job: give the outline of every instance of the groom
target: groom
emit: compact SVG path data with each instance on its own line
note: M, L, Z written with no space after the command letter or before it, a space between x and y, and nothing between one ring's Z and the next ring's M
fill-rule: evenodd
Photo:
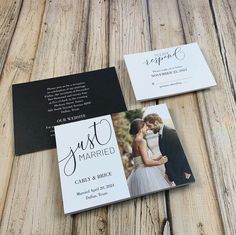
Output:
M192 173L188 163L184 152L178 137L176 130L165 125L164 124L161 117L157 113L153 113L148 115L144 118L146 124L153 133L159 133L159 147L162 155L167 155L168 161L165 165L166 170L166 174L169 180L177 185L185 184L194 181Z

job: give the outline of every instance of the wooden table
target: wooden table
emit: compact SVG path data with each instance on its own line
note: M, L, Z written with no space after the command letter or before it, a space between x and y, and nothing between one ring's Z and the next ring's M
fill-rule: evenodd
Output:
M0 171L0 215L1 221L0 234L64 234L135 234L200 234L236 234L236 64L236 0L230 0L122 0L99 1L94 0L0 0ZM196 183L188 187L152 195L66 217L63 212L56 153L55 149L17 157L14 156L11 88L12 84L103 68L115 65L128 109L164 102L168 105L196 178ZM199 43L218 84L215 88L179 96L142 103L136 103L123 58L124 54L174 46L195 41Z

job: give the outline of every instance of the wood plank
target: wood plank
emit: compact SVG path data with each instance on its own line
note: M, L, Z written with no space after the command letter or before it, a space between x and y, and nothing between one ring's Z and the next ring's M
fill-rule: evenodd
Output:
M30 154L14 158L14 164L6 203L4 213L3 231L7 234L13 233L18 234L72 234L72 216L65 216L63 212L59 177L56 153L56 149ZM31 80L37 80L55 76L78 72L84 68L86 32L88 5L87 1L80 1L72 0L62 1L47 1L42 22L41 33L38 43L26 41L33 47L38 45L36 56L31 77ZM30 8L35 5L37 1L28 1L28 7ZM35 11L39 11L36 7ZM35 12L31 10L33 15ZM35 17L30 15L33 19Z
M2 71L5 61L11 40L14 33L15 27L18 19L22 4L22 0L1 0L0 3L0 76L2 72Z
M217 1L219 0L212 2L211 7L212 15L216 25L216 29L222 61L224 66L226 75L226 79L228 80L232 90L232 94L236 103L236 93L235 95L236 89L236 68L235 64L236 58L236 44L235 40L236 36L236 11L232 11L232 7L236 7L236 1L235 6L231 6L228 1Z
M204 135L201 124L196 96L193 92L189 94L177 96L160 100L160 103L167 103L169 108L177 130L186 152L193 171L196 178L196 183L186 187L170 191L167 195L167 201L172 233L177 234L223 234L220 213L215 195L214 184L210 165L208 159L207 149L204 140ZM185 43L183 31L179 14L177 1L170 0L165 2L161 1L149 1L150 23L152 43L152 48L162 48L179 45ZM156 17L156 12L159 12L158 17Z
M228 5L228 9L227 10L228 14L232 15L234 19L234 22L236 22L236 10L235 12L236 6L236 1L234 0L230 0L226 1L223 1L225 5L226 3ZM235 40L235 37L234 38Z
M110 30L109 37L109 65L116 66L126 103L128 108L133 108L146 106L155 104L155 101L147 102L144 103L136 102L134 95L124 62L123 54L145 51L150 49L150 42L148 22L148 15L146 1L139 0L137 1L110 1ZM158 193L152 195L129 201L109 206L108 209L108 234L161 234L164 230L168 232L169 228L168 227L164 193Z
M67 1L47 2L36 59L33 65L44 7L44 2L25 0L16 30L14 34L0 82L0 216L2 211L13 159L11 88L12 82L21 82L88 70L113 65L117 67L120 81L128 108L140 107L154 103L139 103L135 100L123 60L123 54L176 45L185 42L198 41L218 82L218 87L206 91L166 99L162 99L160 103L167 102L183 143L186 149L197 180L196 184L164 194L160 193L111 206L77 215L73 217L63 215L60 187L55 150L46 151L15 158L0 230L0 234L19 233L29 234L33 233L54 234L137 234L170 233L169 223L174 234L236 234L234 221L236 208L235 203L235 148L236 135L235 106L235 11L233 11L234 1L197 1L149 1L116 1L106 2L85 1ZM220 203L224 228L222 226L217 197ZM150 13L151 40L149 36L148 12ZM181 14L179 19L178 6ZM211 181L215 179L216 185ZM33 74L30 78L33 66ZM208 151L210 159L209 165Z
M11 83L29 81L32 70L33 62L36 51L35 45L37 45L44 6L44 1L37 1L37 3L32 3L32 1L27 0L24 3L12 41L0 81L0 153L0 218L1 218L8 186L14 155L12 108L12 98L11 87ZM6 223L9 215L5 212L5 219L3 223ZM30 46L25 42L30 42L32 46ZM35 30L32 30L33 26Z
M84 66L84 70L87 71L108 67L108 39L109 5L109 1L101 1L97 0L95 1L90 1L89 8L89 12L87 16L88 20L86 29L85 30L87 34L86 39L85 57ZM73 227L73 234L79 234L83 235L86 234L90 235L97 234L107 234L107 207L100 208L85 212L81 213L74 216Z
M235 222L236 212L236 204L235 200L236 196L236 183L235 179L236 169L236 117L235 94L235 33L235 28L231 13L227 9L227 2L222 3L221 1L214 2L200 1L184 1L180 0L180 10L184 28L185 35L188 42L197 41L202 49L210 67L217 81L217 87L207 91L198 93L197 95L200 112L211 164L212 169L215 182L215 186L222 216L225 234L236 234L236 226ZM227 31L233 28L233 31L227 35ZM223 23L228 25L229 29L222 25ZM227 63L234 66L228 66Z

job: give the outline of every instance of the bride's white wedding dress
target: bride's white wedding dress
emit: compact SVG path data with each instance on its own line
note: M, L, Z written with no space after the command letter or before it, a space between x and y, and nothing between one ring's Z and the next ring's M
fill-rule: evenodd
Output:
M127 180L128 185L131 197L132 197L144 194L155 191L162 190L166 188L171 187L170 186L164 177L164 175L163 171L159 168L154 166L152 167L147 167L145 166L141 156L135 156L133 162L134 160L134 168Z
M162 155L160 150L159 147L159 139L158 134L151 133L146 136L147 145L149 149L149 155L151 158L154 157ZM159 166L157 166L163 173L165 176L165 165L163 164Z

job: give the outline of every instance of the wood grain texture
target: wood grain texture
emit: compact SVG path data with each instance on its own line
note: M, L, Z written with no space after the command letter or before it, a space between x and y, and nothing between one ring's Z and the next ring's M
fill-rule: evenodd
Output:
M1 75L4 64L8 50L15 28L18 18L21 9L22 1L23 0L1 0L0 3L0 75Z
M109 8L108 1L90 1L88 8L89 10L87 17L86 28L85 27L86 36L86 40L84 58L84 70L87 71L108 67L108 36ZM103 207L75 215L74 218L73 234L92 234L107 234L107 207ZM106 91L104 86L104 88L104 94Z
M193 171L196 178L196 182L188 187L172 190L167 195L167 200L172 232L175 234L223 234L220 213L215 195L214 184L211 171L206 147L196 98L196 94L190 93L160 100L159 103L167 103L182 143L186 152ZM153 48L164 48L169 46L173 46L185 43L177 1L149 1L150 25ZM159 12L159 17L156 19L156 12ZM165 13L167 8L169 14ZM201 195L208 195L208 197L204 197Z
M131 0L127 1L123 0L66 0L37 0L0 0L0 168L0 234L136 234L181 234L236 234L236 189L236 72L236 2L232 0L187 0ZM11 89L11 84L30 81L102 68L115 65L126 103L128 108L142 107L158 103L166 102L168 106L196 178L196 183L186 187L135 199L71 216L65 216L63 212L56 151L49 150L14 158ZM187 43L198 42L217 81L217 86L207 90L149 102L136 102L123 57L124 54L139 52Z
M0 218L1 218L9 181L14 155L13 127L12 112L12 96L11 87L12 83L25 82L30 80L34 58L36 50L42 17L44 9L44 1L38 1L37 3L33 3L33 1L27 0L24 3L11 44L0 81L0 157ZM27 42L29 41L32 46L29 47ZM10 199L12 195L10 194L9 198ZM5 213L6 218L8 218Z
M232 15L234 19L234 22L236 22L236 9L235 11L236 7L236 1L232 0L229 0L225 2L225 3L227 7L227 11L226 9L227 13L227 14Z
M148 20L148 14L146 1L120 1L111 1L110 8L109 56L109 66L116 66L116 67L127 106L129 109L133 108L146 106L155 104L155 101L141 103L136 101L134 95L131 85L124 62L123 55L125 54L145 51L150 49L150 40ZM153 195L110 206L108 209L108 220L109 234L162 234L163 230L169 231L167 220L164 192Z
M217 82L217 86L213 89L198 93L197 97L206 141L213 173L217 195L218 198L225 231L226 234L236 234L236 226L235 222L236 214L236 204L235 200L236 196L236 182L235 178L236 170L236 117L235 94L235 64L235 52L235 39L233 39L235 30L227 34L226 30L233 29L234 21L225 0L223 5L221 1L208 2L204 1L193 2L195 1L180 1L181 16L186 37L187 42L197 41L202 49ZM228 29L220 23L223 21L228 24ZM227 66L229 62L232 67ZM215 27L208 27L212 25Z
M4 212L7 216L3 217L7 219L2 225L5 234L13 233L20 234L72 234L72 217L64 215L63 211L56 153L56 149L26 155L15 158L9 187L8 196ZM86 36L80 30L81 23L85 14L78 14L79 10L86 10L86 1L76 4L77 1L56 1L58 2L47 1L41 26L41 33L37 45L38 45L32 73L31 80L36 80L43 79L55 76L77 72L81 68L83 68L83 55L79 54L80 50L84 51L84 44L79 46L77 44L79 40L73 43L73 39ZM80 55L82 65L75 66Z

